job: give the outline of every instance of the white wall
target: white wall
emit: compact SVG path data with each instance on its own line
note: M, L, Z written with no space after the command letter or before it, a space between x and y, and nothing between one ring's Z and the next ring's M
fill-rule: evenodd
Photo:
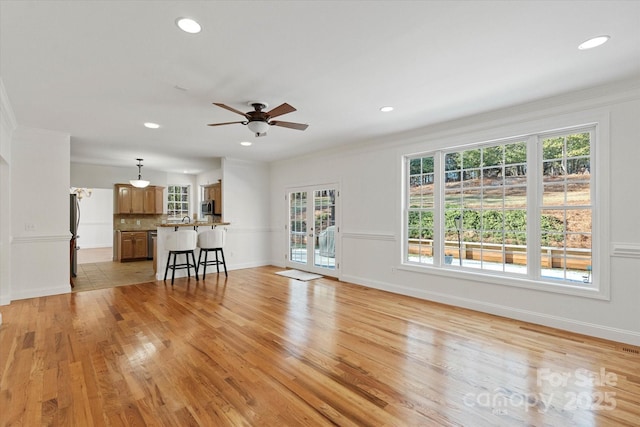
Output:
M71 163L70 182L70 186L76 187L112 189L115 183L128 183L129 180L137 178L138 173L136 164L133 161L131 167L104 166L74 162ZM144 166L143 171L143 178L150 181L151 185L167 187L167 173L148 169Z
M92 193L91 197L84 197L79 201L80 213L80 220L77 234L79 237L77 244L81 249L113 247L113 190L109 189L92 189Z
M637 277L640 265L640 199L636 184L640 149L637 138L640 133L640 87L637 80L571 94L427 128L398 136L284 161L271 163L272 264L283 265L283 256L286 252L286 209L283 194L287 187L325 182L341 182L341 232L339 236L342 256L339 276L343 280L390 291L619 341L640 345L640 319L637 314L640 292ZM600 249L611 256L610 299L595 299L490 283L459 275L406 269L401 266L401 195L403 191L400 174L403 155L433 149L442 143L442 137L466 143L486 141L489 135L497 136L507 129L511 131L531 121L545 122L560 114L584 114L595 109L610 118L611 177L603 177L609 188L599 189L609 194L611 206L608 231L611 243Z
M270 264L270 199L269 186L270 178L269 169L267 163L246 161L225 158L222 163L223 171L222 183L223 203L223 221L232 223L228 228L225 246L225 256L227 264L230 269L247 268Z
M69 134L17 126L11 142L11 217L12 252L11 281L11 299L19 299L70 292L69 214L70 138ZM35 202L40 208L34 207Z
M0 305L7 305L11 300L11 234L11 144L12 136L16 126L15 118L1 78L0 79ZM0 325L2 322L2 318L0 313Z

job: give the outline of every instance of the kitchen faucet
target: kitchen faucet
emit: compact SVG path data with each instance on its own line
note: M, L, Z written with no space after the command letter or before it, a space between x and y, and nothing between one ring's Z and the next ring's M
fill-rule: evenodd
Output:
M186 224L187 223L191 222L191 218L187 215L188 216L184 216L182 219L182 223L185 223L185 221L183 220L187 219L187 220Z

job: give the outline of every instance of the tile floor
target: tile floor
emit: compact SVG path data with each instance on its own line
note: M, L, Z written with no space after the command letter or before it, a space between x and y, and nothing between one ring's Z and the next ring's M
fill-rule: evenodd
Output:
M74 285L73 292L76 292L120 286L147 282L156 280L153 269L153 264L151 260L129 262L121 263L112 261L112 248L97 248L95 249L81 249L78 253L78 267L77 276L74 280Z

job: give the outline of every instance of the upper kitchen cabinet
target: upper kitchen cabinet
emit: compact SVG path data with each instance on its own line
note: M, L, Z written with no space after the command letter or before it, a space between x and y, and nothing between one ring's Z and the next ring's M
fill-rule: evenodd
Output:
M214 200L214 215L222 215L222 192L221 181L216 184L210 185L204 187L204 200Z
M155 211L154 213L158 214L162 214L164 210L164 187L156 186L153 187L154 190L155 196Z
M116 184L114 187L114 213L119 214L163 214L163 187L151 186L144 188L137 188L127 184Z

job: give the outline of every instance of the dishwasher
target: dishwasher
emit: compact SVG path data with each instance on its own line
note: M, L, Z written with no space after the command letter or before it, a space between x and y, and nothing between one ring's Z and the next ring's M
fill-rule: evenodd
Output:
M147 259L153 259L154 255L154 247L153 243L155 238L157 238L157 230L149 230L147 233L147 247L148 251L147 255Z

